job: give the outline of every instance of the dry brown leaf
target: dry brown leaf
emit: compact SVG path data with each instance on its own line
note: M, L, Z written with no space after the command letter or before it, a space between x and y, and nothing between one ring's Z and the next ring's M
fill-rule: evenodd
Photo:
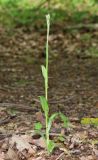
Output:
M93 151L95 155L97 158L98 160L98 150L94 148Z
M5 159L4 154L3 152L0 152L0 160L4 160Z
M5 159L7 160L11 159L9 160L19 160L18 156L15 151L11 148L10 147L6 155Z
M40 111L36 113L36 120L40 122L44 125L45 124L45 120L41 111Z
M95 158L91 155L87 156L84 156L80 157L80 160L95 160Z
M27 140L24 138L18 135L16 135L12 137L10 143L13 147L16 143L16 148L21 152L26 149L28 152L34 154L35 152L35 151L31 146L28 141L29 140Z
M34 139L32 142L33 144L42 148L46 148L45 139L42 137L38 138L40 139Z
M87 132L79 132L75 134L74 134L72 138L71 137L71 142L70 149L74 148L75 145L80 145L83 141L84 143L84 141L87 137Z

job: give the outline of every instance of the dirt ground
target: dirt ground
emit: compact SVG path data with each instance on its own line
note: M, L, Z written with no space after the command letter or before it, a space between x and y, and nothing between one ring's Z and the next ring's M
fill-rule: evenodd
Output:
M41 109L38 96L44 95L44 89L43 80L40 67L45 61L45 52L46 30L36 30L32 28L23 27L14 29L9 32L5 31L1 26L0 31L0 118L0 138L2 143L5 143L5 139L9 139L14 133L18 134L25 133L29 131L33 130L34 122L36 122L38 118L37 113L39 113ZM85 117L98 117L98 58L94 56L89 55L90 48L98 47L98 31L95 30L89 31L82 30L69 32L67 30L66 32L57 27L55 32L51 29L49 44L49 95L50 113L61 111L70 119L76 119L80 120ZM93 154L93 149L89 147L86 143L84 149L85 150L73 152L71 156L65 154L63 159L67 160L90 160L90 158L97 160L98 156L95 156L95 151ZM88 136L88 139L98 138L98 128L88 127L83 127L75 121L76 128L69 131L72 137L76 134L82 132L83 134L86 132ZM56 151L56 153L50 157L57 160L58 154L62 154L62 151ZM85 38L87 34L91 36L89 38ZM40 160L48 159L49 157L45 158L45 157ZM71 143L69 139L68 144ZM3 151L4 154L6 151Z

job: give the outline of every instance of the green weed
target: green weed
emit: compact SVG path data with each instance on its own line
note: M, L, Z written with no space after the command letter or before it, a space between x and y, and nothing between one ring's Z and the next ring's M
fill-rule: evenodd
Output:
M50 136L50 131L52 124L52 123L57 116L59 116L64 123L64 127L67 127L69 122L67 117L64 114L60 113L55 113L50 116L49 115L49 111L48 96L48 53L49 55L48 50L48 43L49 37L50 21L50 15L48 15L46 16L47 24L47 34L46 49L46 61L45 65L46 63L45 67L44 65L41 66L42 74L44 79L45 95L46 96L40 96L40 101L42 108L43 111L45 116L45 130L46 130L44 139L45 139L46 144L48 153L50 154L53 150L55 146L55 144L51 139L50 141L49 134ZM40 124L39 122L35 124L35 129L41 132L40 130L42 129L42 124Z

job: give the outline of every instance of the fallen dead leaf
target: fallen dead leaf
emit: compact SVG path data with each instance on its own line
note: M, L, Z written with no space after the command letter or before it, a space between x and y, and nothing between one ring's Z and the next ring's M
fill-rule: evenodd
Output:
M87 133L85 132L81 132L74 134L72 138L71 137L71 142L70 149L74 148L74 146L78 146L79 145L83 142L84 142L84 141L87 137Z
M95 158L91 155L89 156L84 156L80 157L80 160L95 160Z
M33 139L32 143L37 146L41 147L42 148L46 148L46 146L45 141L43 137L38 138L40 139Z
M27 140L24 138L18 135L16 135L12 137L10 141L10 145L12 146L16 145L16 148L19 149L17 150L21 152L26 149L28 152L29 153L35 154L34 153L36 152L31 146L28 141L29 140Z
M40 111L36 113L36 120L40 122L44 125L45 125L45 120L41 111Z
M0 152L0 160L4 160L5 156L4 158L4 152Z
M94 148L93 151L97 159L98 159L98 150Z
M9 148L7 153L5 157L6 160L10 160L8 159L13 160L19 160L18 156L15 151L11 148Z

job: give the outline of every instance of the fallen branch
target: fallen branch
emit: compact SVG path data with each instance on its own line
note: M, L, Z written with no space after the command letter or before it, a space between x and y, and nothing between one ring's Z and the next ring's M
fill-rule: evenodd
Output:
M60 160L64 155L66 153L62 152L56 159L56 160Z

